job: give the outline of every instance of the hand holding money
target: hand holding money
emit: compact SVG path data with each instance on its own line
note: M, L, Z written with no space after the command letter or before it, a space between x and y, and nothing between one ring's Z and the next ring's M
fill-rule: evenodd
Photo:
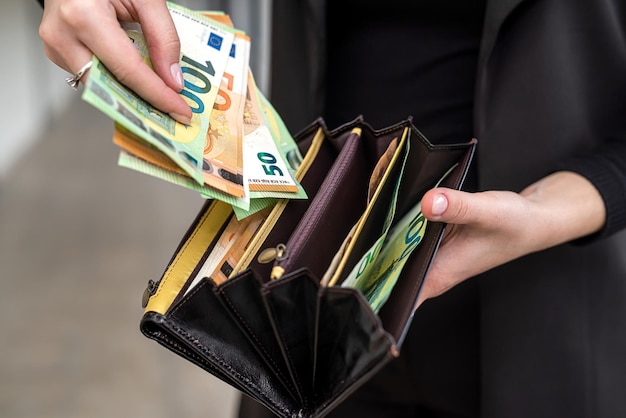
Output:
M45 0L44 14L38 31L44 43L45 51L50 60L73 75L95 55L99 57L118 79L152 105L182 123L188 123L191 116L191 108L177 93L183 89L183 77L179 65L180 44L176 30L166 4L163 0L130 0L123 2L108 0ZM121 27L119 21L140 23L150 48L154 71L144 63Z
M83 99L102 111L115 121L114 142L125 152L120 155L119 164L200 192L203 197L222 200L239 208L238 217L256 212L270 203L256 204L264 198L306 199L306 192L293 177L301 157L292 136L286 130L279 116L257 88L249 66L250 38L242 31L235 28L229 16L221 12L206 12L196 11L168 2L167 7L180 41L180 61L177 68L182 68L183 88L179 94L190 107L193 116L183 125L146 101L114 74L100 57L94 55L89 76L85 81ZM143 27L124 24L127 44L133 46L135 54L148 69L153 68L150 40ZM255 205L251 205L251 199L256 199Z

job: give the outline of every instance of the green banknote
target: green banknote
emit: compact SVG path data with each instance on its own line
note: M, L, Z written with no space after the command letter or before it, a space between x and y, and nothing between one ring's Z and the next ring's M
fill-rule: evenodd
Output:
M202 167L205 142L210 120L210 114L214 104L234 38L234 29L213 20L198 16L195 12L171 3L167 4L181 41L181 65L184 77L184 88L181 94L189 104L193 113L192 119L189 125L180 124L168 115L156 109L118 81L99 60L96 56L82 95L83 99L96 107L127 129L165 154L199 184L204 184ZM128 30L127 33L146 63L150 64L146 42L141 32Z
M202 197L219 200L229 204L243 213L246 213L250 208L250 199L246 197L237 197L203 184L198 184L189 177L166 169L157 165L151 163L127 152L122 150L119 155L118 160L118 165L169 182L189 189L198 192Z
M357 283L355 287L360 290L368 301L373 311L377 313L388 298L409 256L421 241L425 233L427 222L421 211L421 201L391 229L367 275L363 276L362 280Z

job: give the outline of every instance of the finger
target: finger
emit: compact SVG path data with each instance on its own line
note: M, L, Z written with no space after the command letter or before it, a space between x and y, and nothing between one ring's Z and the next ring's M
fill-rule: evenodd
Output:
M183 75L179 64L180 56L180 41L173 21L165 2L160 2L149 7L142 7L137 10L139 19L142 25L142 29L148 46L153 67L157 74L165 81L168 86L177 91L181 91L184 86Z
M46 55L52 62L72 75L76 74L80 69L84 67L87 63L92 61L93 55L89 49L79 42L68 42L67 45L71 45L66 49L72 51L71 54L65 53L61 54L47 45L44 45L44 51ZM83 79L88 74L88 70L82 78Z
M52 5L45 10L39 29L39 35L43 42L44 50L47 57L54 63L61 68L72 74L74 68L78 69L82 65L77 62L86 55L92 55L77 38L74 34L57 24L53 15ZM78 56L75 59L71 57L75 52Z
M170 87L144 62L133 44L120 26L116 19L108 17L100 21L100 29L97 33L90 31L81 37L85 44L107 67L121 83L125 85L155 107L184 123L188 123L191 116L191 110L188 104ZM100 37L101 33L107 33L106 38Z
M75 77L79 71L85 68L87 64L92 62L93 56L90 50L74 38L70 36L66 36L62 44L66 46L61 52L54 49L47 43L44 44L44 51L47 57L54 63L61 68L67 71L70 75ZM89 70L87 69L81 76L79 81L84 80L88 76Z

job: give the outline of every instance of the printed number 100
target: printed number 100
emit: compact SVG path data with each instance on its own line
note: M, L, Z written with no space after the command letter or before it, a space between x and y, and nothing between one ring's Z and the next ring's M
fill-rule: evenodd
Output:
M192 112L198 114L204 113L205 106L202 100L194 93L205 94L211 90L211 84L206 75L215 76L215 71L210 61L208 61L204 64L198 62L186 56L182 56L182 61L190 66L182 65L182 71L184 74L188 74L196 78L202 85L198 85L193 83L187 79L184 80L184 86L185 88L180 94L188 98L197 105L196 107L192 107Z

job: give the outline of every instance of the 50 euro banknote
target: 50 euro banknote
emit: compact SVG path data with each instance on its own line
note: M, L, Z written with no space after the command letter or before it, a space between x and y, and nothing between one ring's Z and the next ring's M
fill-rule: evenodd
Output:
M355 269L359 272L351 274L341 285L345 287L352 287L360 290L374 312L378 313L381 308L388 299L406 263L411 255L423 240L429 222L422 213L420 201L398 220L374 245L362 259ZM457 167L456 163L441 177L433 187L438 187L447 176Z

